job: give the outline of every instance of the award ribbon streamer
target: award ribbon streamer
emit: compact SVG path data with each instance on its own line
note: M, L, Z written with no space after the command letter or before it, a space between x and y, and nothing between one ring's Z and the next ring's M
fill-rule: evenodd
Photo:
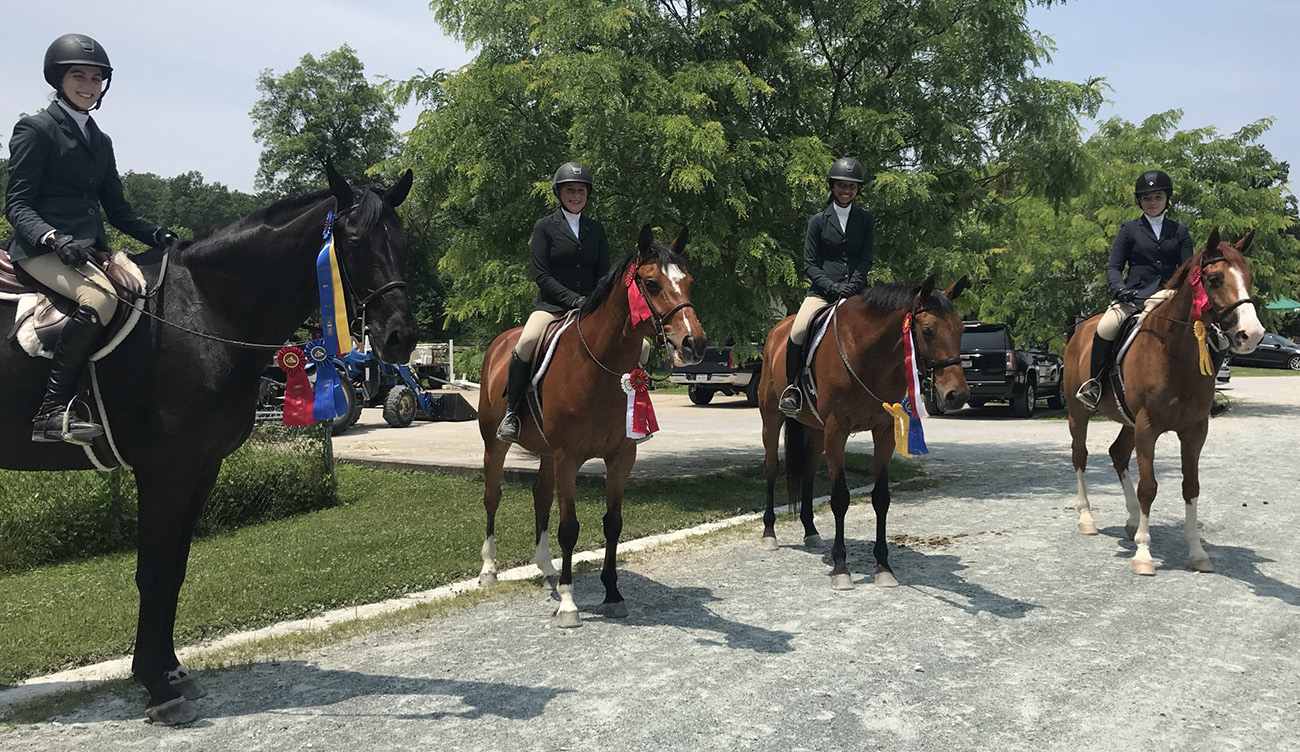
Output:
M656 418L648 391L649 379L648 375L643 369L637 369L623 375L620 380L621 385L627 396L627 407L625 425L627 438L636 439L647 438L659 430Z
M642 293L639 285L635 284L637 266L633 263L629 268L624 281L627 292L631 320L633 327L637 327L651 316L651 311Z
M318 339L308 342L307 357L315 366L315 392L312 413L313 419L321 421L330 420L344 416L348 411L345 388L323 341Z
M894 432L895 448L898 453L904 457L912 457L908 450L907 436L908 432L909 416L900 403L882 403L882 407L894 418Z
M925 443L922 422L925 413L919 397L922 391L917 365L914 336L912 330L913 318L910 312L904 317L903 328L905 377L907 381L907 396L902 402L902 406L909 416L908 435L908 456L928 454L928 448Z
M288 426L306 426L314 423L312 415L313 400L311 386L304 371L306 362L303 352L300 348L291 345L281 348L277 353L275 359L277 366L286 373L286 387L283 408L282 424Z
M332 232L334 212L327 213L327 223L323 235L324 242L316 260L317 277L320 300L320 309L324 344L328 355L338 355L351 351L351 337L347 318L346 301L344 294L340 267Z

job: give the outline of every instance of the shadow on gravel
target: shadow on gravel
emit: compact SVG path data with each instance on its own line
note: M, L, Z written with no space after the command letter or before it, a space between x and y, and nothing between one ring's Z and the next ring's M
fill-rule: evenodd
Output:
M982 612L1008 619L1020 619L1039 605L1003 596L966 580L958 573L967 569L956 554L924 553L909 546L890 543L888 560L900 584L971 615L976 615ZM859 586L874 587L873 583L876 564L869 541L846 539L846 555L849 568ZM829 570L833 566L829 542L821 553L823 562ZM933 592L942 591L951 595Z
M753 651L757 653L777 654L792 652L793 633L772 630L731 620L716 614L707 604L723 601L709 589L701 587L669 587L635 572L621 571L619 575L619 589L628 600L629 616L621 619L605 619L612 626L640 627L666 625L686 629L714 632L720 634L720 639L696 638L700 644L724 646L732 649Z
M1217 420L1237 418L1300 418L1300 406L1293 405L1241 400L1233 400L1231 410Z

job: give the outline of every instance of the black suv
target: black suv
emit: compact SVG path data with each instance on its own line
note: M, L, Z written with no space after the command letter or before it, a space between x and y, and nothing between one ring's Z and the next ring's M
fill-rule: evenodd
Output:
M1063 357L1041 348L1015 350L1006 324L966 322L961 345L962 368L971 394L968 405L978 408L989 402L1007 401L1017 417L1032 417L1037 400L1043 399L1051 410L1065 407L1063 384ZM941 414L931 399L927 399L926 409L933 414Z

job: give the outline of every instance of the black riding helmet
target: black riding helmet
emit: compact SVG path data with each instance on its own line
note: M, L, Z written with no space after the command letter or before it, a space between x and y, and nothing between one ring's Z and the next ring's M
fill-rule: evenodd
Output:
M864 172L860 163L855 158L843 157L834 162L830 169L828 176L828 186L832 187L836 181L854 182L860 184L864 183Z
M1136 203L1141 206L1141 198L1143 194L1159 191L1166 191L1167 201L1172 201L1173 189L1172 179L1164 172L1159 170L1150 170L1141 174L1135 183L1134 195Z
M65 34L52 42L45 53L44 62L44 78L56 91L60 99L66 100L62 91L62 82L68 68L73 65L85 65L99 67L103 76L103 90L93 109L99 108L109 88L113 69L106 53L96 40L84 34ZM75 104L66 102L75 108Z
M553 178L552 185L553 193L558 197L560 186L566 183L581 183L587 185L589 193L593 190L594 184L589 170L580 163L571 161L563 164L558 168Z

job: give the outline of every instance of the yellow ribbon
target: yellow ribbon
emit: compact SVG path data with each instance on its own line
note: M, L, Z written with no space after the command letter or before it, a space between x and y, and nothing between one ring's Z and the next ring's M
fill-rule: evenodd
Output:
M1207 334L1205 325L1200 319L1194 322L1194 330L1195 336L1199 344L1199 370L1202 375L1214 375L1206 337Z
M908 445L907 438L910 418L900 403L882 403L883 408L894 417L894 434L896 450L901 456L909 458L913 456L907 450Z

